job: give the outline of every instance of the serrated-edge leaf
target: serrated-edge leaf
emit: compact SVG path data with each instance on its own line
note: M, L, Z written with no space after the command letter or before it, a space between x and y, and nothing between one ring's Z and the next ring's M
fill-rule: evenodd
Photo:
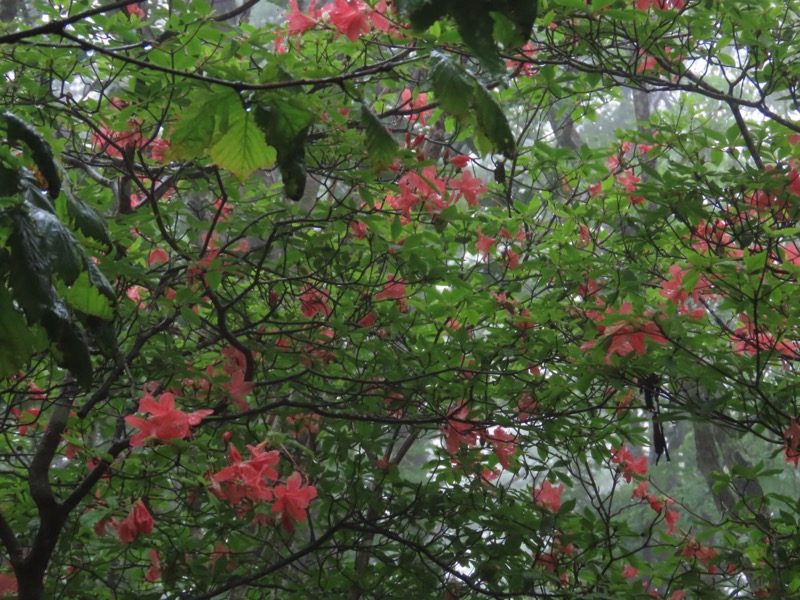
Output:
M100 215L81 200L75 197L67 191L66 194L66 205L68 217L82 234L106 245L109 249L112 248L112 242L104 220Z
M70 287L63 286L60 291L67 304L74 310L89 316L105 320L111 320L114 315L113 305L110 299L102 293L93 285L88 271L84 271L75 281Z
M86 266L90 283L101 293L113 303L116 303L116 298L114 290L107 278L92 261L88 260L86 262Z
M470 115L470 107L473 97L475 82L474 78L466 73L447 56L439 52L433 52L430 59L431 67L431 83L437 99L444 110L460 118Z
M365 128L366 138L366 146L368 159L374 168L380 168L390 165L393 161L396 155L399 145L395 139L380 120L363 102L361 106L362 120Z
M189 104L184 108L169 138L170 144L165 154L166 160L192 160L205 155L228 130L229 113L243 110L238 94L232 90L227 89L216 92L200 91L191 96Z
M262 131L256 124L252 115L240 107L240 110L231 114L228 123L229 129L223 136L209 151L209 155L214 163L234 174L241 182L255 171L262 168L273 168L277 157L276 149L267 144Z
M494 149L508 156L515 154L515 140L506 117L500 106L488 91L476 81L474 88L474 98L475 112L478 126L481 132L492 144Z

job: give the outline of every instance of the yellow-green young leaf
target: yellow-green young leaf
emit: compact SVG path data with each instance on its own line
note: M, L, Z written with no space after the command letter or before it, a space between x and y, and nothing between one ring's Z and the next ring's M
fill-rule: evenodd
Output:
M74 310L84 314L105 320L111 320L114 315L113 307L111 300L104 295L95 287L91 284L88 272L83 271L70 288L59 284L59 292L69 306Z
M229 115L228 124L228 130L216 144L209 149L209 155L214 163L234 174L242 182L257 169L273 167L277 156L276 150L267 144L263 133L256 123L252 115L240 107L238 111L234 111Z
M164 156L169 160L192 160L205 155L212 146L228 131L229 115L243 110L240 97L234 90L224 89L214 92L203 90L191 96L189 104L181 112L178 121L169 137L170 145Z

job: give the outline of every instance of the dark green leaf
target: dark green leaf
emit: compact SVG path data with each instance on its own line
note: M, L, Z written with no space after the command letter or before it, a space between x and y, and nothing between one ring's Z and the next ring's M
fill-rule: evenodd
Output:
M457 6L454 6L451 14L455 21L462 39L467 46L486 69L495 74L502 74L505 69L504 63L500 60L494 40L494 23L490 13L493 8L492 3L482 0L469 0L465 2L459 2Z
M21 141L30 149L32 157L40 173L47 183L47 191L51 198L57 197L60 193L61 185L58 169L50 146L36 130L20 118L9 112L4 112L2 116L8 127L9 142Z
M513 155L515 151L515 141L508 122L500 106L486 89L476 81L474 87L474 97L476 116L479 129L491 142L495 150L509 156Z
M73 235L58 219L55 215L28 204L28 216L34 224L38 247L43 254L50 270L69 286L77 279L81 271L82 263L78 250L78 242Z
M256 122L265 134L267 141L277 150L277 162L287 196L295 201L302 197L306 183L305 142L309 129L315 118L311 112L299 104L300 100L296 95L290 98L271 95L265 99L264 104L256 107L255 114Z
M30 321L39 322L47 311L51 310L57 300L55 290L50 282L51 272L50 267L39 245L39 239L33 223L24 213L19 212L13 216L13 229L8 241L8 246L11 252L10 271L9 277L14 299L23 310Z
M447 56L438 52L433 52L430 59L431 67L431 83L437 99L444 110L460 118L469 116L475 83L473 78L467 74Z
M368 159L372 165L376 169L390 165L395 158L398 147L398 143L389 132L377 116L364 104L362 104L362 120L365 128L366 136L366 146Z
M447 15L447 2L443 2L439 0L398 0L397 5L399 14L403 17L407 18L415 31L425 31L437 21Z
M24 316L14 308L10 294L5 287L0 286L0 378L8 377L16 374L22 369L33 353L35 344L35 338L25 322Z
M91 386L92 378L92 366L88 347L82 334L70 317L67 306L58 298L52 309L45 314L42 323L54 347L53 352L60 367L68 369L83 388L87 389Z
M81 200L74 197L67 189L66 194L66 200L67 214L79 231L86 236L104 244L110 249L112 244L105 222L100 215Z

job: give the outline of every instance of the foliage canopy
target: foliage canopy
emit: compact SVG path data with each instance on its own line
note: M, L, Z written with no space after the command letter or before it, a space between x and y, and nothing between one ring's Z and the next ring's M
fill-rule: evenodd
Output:
M3 3L0 53L5 111L0 118L0 447L1 592L25 598L474 598L795 597L800 589L798 380L800 296L800 9L789 0L504 0L284 3L76 1L68 5Z

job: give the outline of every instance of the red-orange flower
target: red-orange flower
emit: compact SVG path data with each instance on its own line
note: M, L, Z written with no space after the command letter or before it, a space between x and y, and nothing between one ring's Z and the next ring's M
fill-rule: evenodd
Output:
M321 290L312 286L306 286L304 292L300 295L301 305L301 310L304 316L311 318L318 314L320 314L326 317L330 315L332 310L329 304L330 295L327 291Z
M294 527L288 517L290 517L296 521L305 521L307 517L306 510L311 500L317 496L316 486L302 486L302 477L298 471L289 476L285 485L277 485L274 490L275 502L270 510L274 514L281 513L282 523L287 530L292 531Z
M213 414L213 410L200 410L190 413L186 413L176 408L173 394L168 392L161 394L157 400L146 390L144 395L139 404L138 412L152 414L146 419L132 415L125 417L125 421L129 426L142 430L131 438L130 446L135 447L143 447L148 439L158 439L164 441L172 439L183 439L190 435L192 426L196 426L207 416Z
M154 525L154 520L143 501L139 500L125 519L120 524L118 528L118 537L123 544L128 545L141 533L146 535L152 532Z
M534 500L536 504L553 512L559 512L561 505L561 497L564 487L563 483L558 486L554 486L546 479L540 488L533 490Z
M338 34L343 34L353 42L357 41L361 33L367 33L371 30L368 21L368 14L369 6L360 0L334 0L334 8L330 10L329 15L330 21L336 28Z
M631 566L629 565L625 565L622 571L622 576L627 579L633 578L637 576L639 571Z
M315 2L312 2L309 7L309 15L304 14L300 11L297 0L290 0L289 5L290 11L287 16L288 24L288 35L294 35L301 34L310 29L315 27L320 16L320 11L315 11L314 6Z
M387 282L383 290L374 296L374 301L380 301L389 299L402 300L406 295L406 290L405 285L407 281L401 278L399 278L394 274L388 274L386 278Z
M158 551L154 550L150 550L150 556L151 566L145 575L145 580L149 582L153 583L161 579L162 574L161 571L160 555Z
M627 482L630 482L633 474L644 476L647 472L647 457L643 455L634 459L629 450L624 445L617 449L611 448L614 452L611 459L611 462L619 465Z
M469 410L462 402L448 417L446 426L442 428L442 432L446 437L445 447L450 454L456 454L459 448L462 443L470 447L477 443L478 435L478 430L475 424L466 421Z
M795 467L797 467L800 460L800 425L795 417L792 416L790 426L785 430L784 435L785 446L784 450L787 463L794 463Z

